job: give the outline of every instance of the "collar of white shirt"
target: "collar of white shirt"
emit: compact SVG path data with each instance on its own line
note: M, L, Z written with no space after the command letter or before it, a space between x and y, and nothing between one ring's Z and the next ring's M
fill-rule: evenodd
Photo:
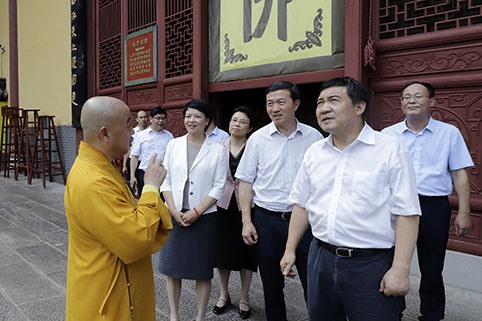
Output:
M347 148L349 148L354 145L358 142L364 143L368 145L375 145L375 132L366 122L364 125L358 136ZM325 141L327 144L333 148L338 150L338 149L333 143L333 139L332 134L330 134Z
M279 135L286 136L280 132L274 123L275 122L271 122L268 126L268 131L271 136L275 133L278 133ZM302 129L300 125L300 124L296 118L296 130L292 133L291 133L289 137L290 137L294 135L298 132L300 132L302 135L303 133Z
M150 134L152 132L158 134L165 132L165 129L160 130L162 131L156 132L149 126L147 130L147 133Z

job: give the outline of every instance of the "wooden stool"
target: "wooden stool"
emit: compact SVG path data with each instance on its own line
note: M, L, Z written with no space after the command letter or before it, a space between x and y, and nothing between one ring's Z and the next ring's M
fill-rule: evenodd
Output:
M19 150L20 128L20 119L19 114L21 109L17 107L2 107L2 123L4 126L2 130L1 144L2 144L1 148L3 157L2 156L3 161L4 177L9 177L10 169L15 171L18 164Z
M33 151L32 148L35 140L37 129L38 119L38 115L39 109L23 109L21 117L21 129L20 144L18 162L15 173L15 180L18 180L19 171L24 171L24 173L27 177L31 175L31 167Z
M52 181L52 177L55 176L62 175L64 185L66 182L66 178L59 145L54 122L54 116L46 115L38 116L38 121L33 151L30 175L28 177L28 184L30 184L34 174L42 174L43 183L43 187L46 188L46 177L48 176L50 182ZM53 158L54 155L56 159Z

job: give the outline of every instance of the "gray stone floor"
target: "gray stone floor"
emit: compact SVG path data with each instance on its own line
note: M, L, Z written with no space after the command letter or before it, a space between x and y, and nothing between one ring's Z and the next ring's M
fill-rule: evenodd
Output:
M41 188L41 180L34 180L32 186L28 185L23 177L18 181L3 178L3 172L0 178L0 321L64 320L68 232L67 222L64 214L63 199L64 186L56 183L48 183L46 189ZM482 320L482 293L474 292L451 286L446 287L447 298L446 321L471 321ZM285 293L287 300L288 320L308 320L300 283L295 280L287 280ZM169 310L165 286L166 282L162 275L155 272L157 321L169 320ZM194 282L184 281L181 302L181 310L182 320L193 320L196 309L194 290ZM253 311L250 321L264 320L264 305L261 282L256 274L250 292L250 299ZM239 320L235 306L230 306L223 316L213 315L211 311L219 294L219 283L216 275L213 281L213 288L209 304L207 320L218 321ZM417 290L419 279L412 276L412 289L407 298L407 309L403 320L407 321L417 320L418 301ZM236 302L240 287L239 275L233 273L230 290L234 302ZM153 255L153 264L156 265L158 255ZM482 276L473 281L482 282Z

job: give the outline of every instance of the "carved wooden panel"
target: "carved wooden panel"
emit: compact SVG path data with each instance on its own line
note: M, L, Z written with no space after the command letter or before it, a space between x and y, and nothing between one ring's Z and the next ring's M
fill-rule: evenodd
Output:
M409 51L397 52L389 54L381 54L379 57L379 74L382 78L402 76L413 74L419 75L446 72L482 70L482 44L478 43L474 44L469 44L439 48L429 48L423 51Z
M191 99L193 95L193 85L191 84L182 84L184 85L166 86L165 89L165 100L166 102L170 101L183 100Z
M402 37L417 34L464 27L482 23L482 1L478 0L439 0L431 1L409 0L380 0L378 11L379 16L378 25L379 39L384 39Z
M184 118L182 113L182 109L171 109L166 111L168 116L166 128L168 130L175 136L173 137L178 137L186 134L187 132L185 129L184 122Z
M152 89L151 89L131 91L127 93L127 102L129 106L134 105L153 105L157 103L157 96L156 89L154 88Z

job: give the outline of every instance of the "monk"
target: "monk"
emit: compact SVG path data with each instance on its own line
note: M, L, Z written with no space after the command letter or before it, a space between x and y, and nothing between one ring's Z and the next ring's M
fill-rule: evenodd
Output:
M81 116L84 140L80 145L78 154L68 178L65 194L65 207L69 228L66 317L66 321L89 320L116 320L155 321L155 298L151 254L159 250L167 239L172 226L168 210L160 200L159 189L167 173L160 161L155 161L156 155L152 157L145 174L145 185L138 203L125 183L121 174L111 162L128 151L131 136L133 132L129 108L120 100L109 97L92 97L84 104Z

